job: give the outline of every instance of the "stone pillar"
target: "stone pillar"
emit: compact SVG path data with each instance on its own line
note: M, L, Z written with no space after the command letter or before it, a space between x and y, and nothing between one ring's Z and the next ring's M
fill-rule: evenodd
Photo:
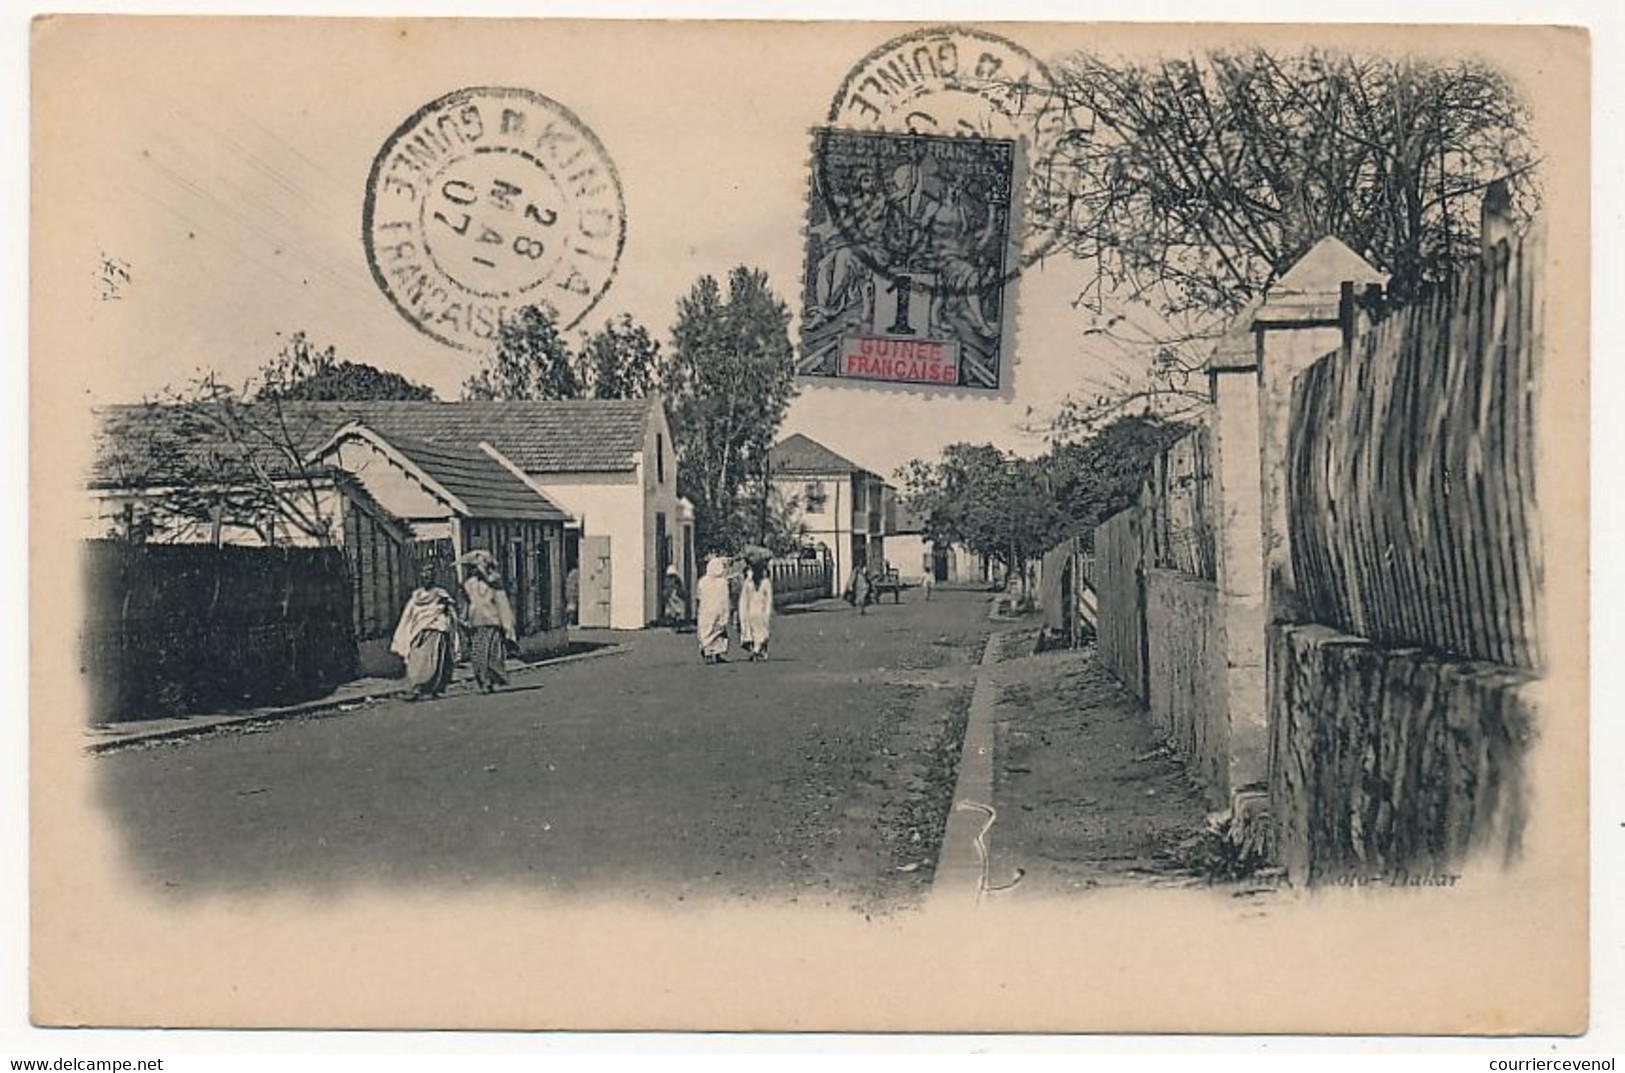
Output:
M1387 279L1337 239L1329 237L1320 241L1269 289L1254 318L1259 388L1259 459L1262 494L1263 543L1268 622L1296 622L1293 572L1287 522L1287 443L1294 383L1298 375L1325 355L1351 344L1357 327L1353 293L1385 285Z
M1235 828L1259 826L1256 819L1270 775L1266 638L1269 623L1290 619L1292 573L1287 529L1286 444L1294 379L1302 370L1352 337L1355 290L1384 285L1386 279L1334 237L1322 240L1241 316L1218 344L1210 365L1216 480L1218 487L1218 583L1224 627L1226 705L1228 710L1228 791Z
M1216 535L1219 597L1225 648L1224 701L1228 714L1228 762L1223 796L1263 780L1266 773L1264 658L1264 587L1259 466L1259 383L1253 363L1236 363L1232 357L1230 364L1213 366L1209 372L1213 405L1213 447L1219 523Z

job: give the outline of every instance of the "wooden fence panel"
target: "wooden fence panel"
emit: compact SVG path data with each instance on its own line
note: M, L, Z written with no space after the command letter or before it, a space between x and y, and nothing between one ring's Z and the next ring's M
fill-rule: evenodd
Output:
M1309 618L1389 646L1419 646L1446 654L1531 669L1540 668L1539 607L1540 548L1534 472L1534 396L1542 333L1542 232L1536 231L1519 243L1493 251L1477 271L1421 303L1399 310L1356 341L1351 353L1333 352L1301 375L1295 387L1289 436L1289 528L1295 586Z
M1214 481L1214 459L1210 429L1200 426L1171 445L1154 460L1152 473L1141 499L1152 567L1178 571L1209 580L1216 580L1216 507Z
M1146 541L1142 508L1132 508L1110 518L1095 530L1095 549L1092 571L1098 602L1097 650L1103 663L1126 687L1143 700L1146 696L1144 576Z

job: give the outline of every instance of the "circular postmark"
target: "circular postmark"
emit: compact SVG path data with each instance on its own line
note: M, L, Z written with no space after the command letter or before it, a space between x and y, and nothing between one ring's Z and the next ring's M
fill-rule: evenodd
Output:
M1077 127L1045 64L1016 43L990 32L942 25L902 34L875 48L849 72L833 98L814 150L816 213L827 219L866 266L889 280L908 274L917 285L939 294L991 294L1054 248L1058 238L1052 198L1065 187L1065 139ZM950 270L919 271L922 252L948 265ZM890 135L862 142L856 131Z
M500 325L529 305L549 311L562 331L578 324L611 286L626 237L624 200L614 163L596 136L567 108L541 94L517 88L488 87L457 90L426 105L393 132L375 157L368 180L363 211L363 240L372 277L399 312L422 332L448 345L483 354L493 348Z

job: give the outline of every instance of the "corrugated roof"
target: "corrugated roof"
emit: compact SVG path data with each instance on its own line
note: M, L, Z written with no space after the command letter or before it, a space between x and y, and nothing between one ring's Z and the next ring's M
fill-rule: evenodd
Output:
M303 402L282 404L274 424L287 430L286 437L303 453L313 452L347 424L361 422L392 442L400 439L473 450L481 442L489 443L528 474L631 471L641 451L652 399L627 400L584 400L429 402ZM192 473L213 454L239 454L243 451L181 407L122 405L99 410L101 428L92 479L92 484L122 486L139 479L152 484L166 472ZM275 472L287 472L291 466L279 457L274 442L283 438L280 432L252 452ZM256 421L272 413L267 406L247 408Z
M796 433L779 442L770 450L770 467L773 474L796 475L842 475L869 471L803 434Z
M377 433L380 437L425 474L462 502L468 509L471 517L522 520L566 521L569 516L547 497L528 485L481 449L441 444L431 444L400 437L390 437Z

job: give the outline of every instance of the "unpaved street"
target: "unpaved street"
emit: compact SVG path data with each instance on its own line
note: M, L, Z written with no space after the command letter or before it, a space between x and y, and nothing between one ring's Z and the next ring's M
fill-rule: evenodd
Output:
M350 712L113 753L98 759L105 802L122 833L131 864L153 885L179 898L243 891L332 891L366 885L430 888L502 883L569 894L630 896L662 901L716 898L816 902L874 910L912 905L929 884L952 784L974 670L988 627L985 594L942 591L928 604L914 591L900 607L887 603L863 618L839 602L777 617L771 662L701 666L692 636L652 630L628 636L626 653L532 672L495 696L462 695L420 704L393 702Z

